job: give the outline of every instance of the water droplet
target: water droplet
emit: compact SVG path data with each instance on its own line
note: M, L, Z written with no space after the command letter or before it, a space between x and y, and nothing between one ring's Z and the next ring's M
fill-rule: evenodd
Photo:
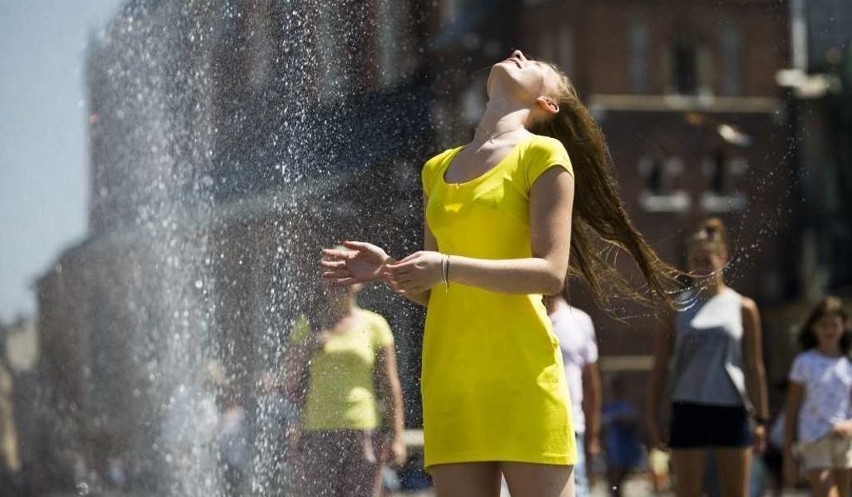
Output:
M203 287L203 283L202 280L196 280L195 285L195 286L197 289L201 289Z

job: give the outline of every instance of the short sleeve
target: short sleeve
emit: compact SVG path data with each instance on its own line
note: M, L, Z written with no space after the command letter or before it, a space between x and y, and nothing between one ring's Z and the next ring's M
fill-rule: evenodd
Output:
M311 333L310 323L305 315L299 315L297 318L290 335L290 342L293 344L298 344L307 340Z
M805 357L802 353L796 356L796 357L791 368L791 370L788 377L790 381L797 383L802 384L806 383L807 376L806 373L806 362Z
M376 350L381 349L393 343L394 339L388 322L380 315L373 313L371 317L372 325L371 323L373 347Z
M433 173L434 167L430 167L430 163L433 161L427 161L421 171L421 185L424 197L428 198L432 189L433 183Z
M424 165L421 171L421 184L424 196L428 198L438 178L438 175L443 172L445 163L448 159L455 156L455 152L462 147L446 150L428 160Z
M552 167L560 167L566 170L570 175L574 176L573 166L566 150L563 145L559 140L548 137L537 137L531 144L525 155L526 168L525 166L527 188L531 189L533 185L540 175Z

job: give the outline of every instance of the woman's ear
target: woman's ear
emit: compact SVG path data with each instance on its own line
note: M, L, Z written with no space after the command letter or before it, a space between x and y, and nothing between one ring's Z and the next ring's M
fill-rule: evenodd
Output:
M560 111L558 103L551 98L542 96L535 99L539 106L546 112L552 115L556 115Z

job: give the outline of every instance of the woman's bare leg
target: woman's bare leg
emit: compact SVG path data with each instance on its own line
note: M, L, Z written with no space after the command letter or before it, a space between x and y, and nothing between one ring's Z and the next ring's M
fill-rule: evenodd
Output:
M807 472L807 476L811 487L812 497L837 497L837 493L835 489L834 481L831 469L809 469Z
M500 491L500 465L496 462L475 462L471 463L459 463L434 465L429 468L435 489L436 497L499 497Z
M852 468L836 468L832 470L832 474L837 490L838 497L849 497L852 490Z
M748 497L749 478L751 459L751 447L747 448L718 448L714 450L714 453L720 478L720 487L722 497Z
M677 497L701 497L703 490L703 481L705 466L705 457L706 451L703 447L699 449L678 449L672 450L672 463L675 480L675 493Z
M512 497L574 497L575 493L574 484L573 466L540 464L512 462L501 462L500 468L506 479Z

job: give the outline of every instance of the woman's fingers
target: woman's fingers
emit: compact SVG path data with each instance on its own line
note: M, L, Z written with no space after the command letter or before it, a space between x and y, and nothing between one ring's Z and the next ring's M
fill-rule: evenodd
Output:
M363 242L355 241L344 241L343 244L344 247L361 252L369 251L375 246L371 244Z
M341 250L337 249L326 249L322 249L322 253L324 256L331 257L337 259L343 259L341 260L351 259L355 254L354 252Z
M338 260L331 260L321 259L320 264L323 268L332 269L340 269L346 267L346 261Z
M412 285L413 284L417 282L413 279L409 277L391 277L391 280L395 282L398 285L404 287Z
M328 279L345 278L352 277L351 273L348 270L343 269L339 270L324 271L322 274L322 277Z
M391 267L387 267L387 272L395 277L399 277L404 275L408 275L413 273L414 266L404 265L406 266Z
M339 287L350 286L359 282L353 277L324 277L325 281L332 286Z

